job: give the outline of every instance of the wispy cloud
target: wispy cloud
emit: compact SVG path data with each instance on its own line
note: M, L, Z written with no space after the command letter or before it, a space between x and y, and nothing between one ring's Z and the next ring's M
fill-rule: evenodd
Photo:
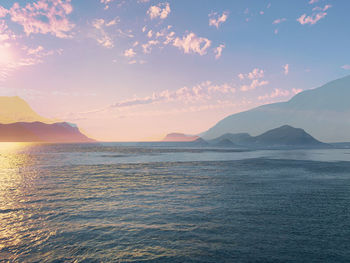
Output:
M225 44L220 44L219 46L215 48L214 53L216 54L215 57L217 59L219 59L221 57L223 49L225 48Z
M238 74L238 78L242 81L247 81L249 82L241 86L241 91L247 91L256 89L258 87L264 86L269 84L269 82L265 80L261 80L263 77L264 79L264 70L258 68L254 68L251 72L244 74L242 73Z
M276 88L275 87L274 91L269 94L264 94L266 95L260 96L259 95L258 100L264 100L276 98L282 97L286 97L290 95L290 92L288 90L284 90Z
M319 0L310 0L309 3L309 4L313 4L319 2Z
M344 65L340 68L347 70L350 70L350 65L348 64Z
M280 18L275 20L274 20L272 24L279 24L284 22L288 20L285 18Z
M181 39L182 38L175 38L173 45L178 48L183 50L185 54L192 53L196 53L200 55L204 55L207 53L207 49L211 46L211 42L209 39L201 37L197 37L193 32L189 33Z
M163 19L167 18L171 11L169 3L165 2L166 3L160 3L157 5L152 6L148 9L147 13L151 19L153 19L158 18Z
M102 46L107 48L111 48L114 47L114 43L110 35L105 31L104 26L106 26L105 21L104 19L95 19L94 21L93 19L92 26L97 30L97 34L95 36L96 41Z
M289 74L289 64L286 64L282 66L284 71L284 74L287 75Z
M315 24L322 19L327 16L327 12L326 12L330 7L331 9L331 5L327 5L322 8L316 7L317 8L313 8L313 13L310 15L309 16L306 14L301 15L297 20L299 23L303 25L308 24L314 25Z
M92 27L96 30L92 33L91 37L95 39L101 46L108 48L113 48L114 46L114 41L111 33L108 33L112 31L110 28L116 25L120 22L120 19L121 18L117 17L109 21L107 21L101 18L92 20ZM119 28L113 28L114 36L116 33L120 36L123 37L127 37L131 38L134 37L130 32L125 32L123 31Z
M124 56L130 58L134 57L136 54L136 52L131 48L124 51Z
M159 43L159 41L157 40L149 40L147 43L143 44L142 45L143 51L146 55L147 54L151 53L152 47L153 46L158 45Z
M214 27L219 28L220 24L224 23L228 18L229 13L228 11L224 11L220 16L218 13L214 12L210 14L209 15L209 26L216 26Z
M74 10L71 4L71 0L39 0L33 3L27 3L25 7L21 7L16 1L8 11L1 7L0 13L3 17L6 13L10 16L12 21L22 26L26 35L37 34L51 34L59 38L67 38L71 37L71 32L75 25L69 21L68 16Z

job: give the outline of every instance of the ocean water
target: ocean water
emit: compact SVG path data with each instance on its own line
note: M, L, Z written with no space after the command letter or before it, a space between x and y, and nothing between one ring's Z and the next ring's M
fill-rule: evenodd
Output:
M151 144L96 144L46 145L1 143L0 148L0 261L7 262L350 262L350 149L335 150L246 151L231 149L212 149L169 147L156 147Z

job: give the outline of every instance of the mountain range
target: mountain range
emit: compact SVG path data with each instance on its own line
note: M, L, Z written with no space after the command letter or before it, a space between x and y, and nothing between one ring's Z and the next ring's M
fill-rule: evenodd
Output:
M350 142L350 75L343 78L330 82L318 88L304 91L296 95L289 101L265 105L243 112L231 115L218 122L216 125L200 135L204 140L211 140L228 133L234 134L248 132L254 136L263 133L268 130L285 125L289 125L295 127L302 127L306 132L311 134L323 142Z
M215 146L236 147L259 148L329 148L332 146L321 142L317 140L300 128L295 128L288 125L285 125L280 127L269 130L260 135L256 136L251 136L250 134L246 133L233 134L229 133L222 135L217 138L208 141L209 144Z
M45 118L36 113L24 100L18 97L0 97L0 142L53 142L62 143L85 142L93 142L94 140L89 138L80 132L79 128L73 124L65 122L56 122L47 118Z

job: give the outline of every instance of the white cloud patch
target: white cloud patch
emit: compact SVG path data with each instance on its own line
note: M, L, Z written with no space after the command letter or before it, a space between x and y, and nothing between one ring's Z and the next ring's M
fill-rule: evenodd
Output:
M69 21L68 16L74 10L71 4L71 0L39 0L32 3L27 3L25 7L21 7L19 3L14 3L12 7L8 10L0 6L0 17L10 16L12 21L22 26L26 35L37 34L50 34L60 38L68 38L72 36L71 32L75 25Z
M285 18L280 18L275 20L274 20L272 24L279 24L284 22L288 20Z
M319 2L319 0L310 0L309 3L309 4L313 4Z
M94 32L90 33L90 37L94 38L98 43L100 45L106 48L113 48L114 44L113 35L117 34L122 37L127 37L131 38L134 37L131 32L130 30L125 32L118 28L113 27L115 26L120 22L120 18L116 17L115 19L109 21L105 21L105 20L101 18L99 19L94 19L92 22L92 27L94 28Z
M326 17L327 13L326 11L333 6L329 5L327 5L322 8L318 7L313 8L313 13L310 15L309 16L306 14L301 15L297 20L301 25L309 24L313 25L325 17Z
M97 31L97 33L95 37L96 41L102 46L107 48L111 48L114 47L114 43L110 35L106 32L104 28L106 24L104 19L95 19L94 21L93 19L92 25Z
M131 48L124 51L124 56L130 58L134 57L136 54L136 52Z
M173 44L176 47L183 50L186 54L192 53L196 53L202 56L206 54L207 50L210 46L211 45L211 41L209 39L201 37L197 37L193 32L189 33L185 36L182 39L178 37L174 39Z
M259 95L258 100L264 100L277 98L282 97L286 97L290 96L291 93L287 90L284 90L276 88L275 87L274 91L269 94L264 94L266 95L260 96Z
M214 52L215 54L215 58L218 59L221 57L223 49L225 48L225 44L220 44L219 46L215 48Z
M347 70L350 70L350 65L348 64L344 65L340 68Z
M225 22L228 18L229 12L226 11L222 13L222 15L217 14L219 13L214 12L210 14L209 15L209 26L214 26L218 29L220 25L221 24Z
M148 42L142 45L143 51L146 55L147 54L151 53L152 47L153 46L158 45L159 43L159 41L155 40L149 40Z
M212 99L216 95L224 94L235 93L235 88L231 87L229 84L225 83L221 85L213 85L211 81L207 81L194 86L192 88L184 87L178 89L174 91L164 90L160 92L155 92L151 95L145 97L139 98L134 98L121 101L109 106L108 108L118 108L131 107L151 104L163 102L176 101L181 101L187 103L193 103L199 101L206 101Z
M148 9L147 13L151 19L153 19L158 18L163 19L167 18L171 11L169 3L165 2L166 3L159 3L158 5L152 6Z
M256 89L258 87L264 86L269 84L269 82L261 79L264 78L264 70L257 68L256 68L251 71L251 72L244 74L242 73L238 74L238 78L242 81L244 81L249 82L241 86L241 91L247 91Z
M286 65L283 65L284 74L287 75L289 74L289 64L284 64Z

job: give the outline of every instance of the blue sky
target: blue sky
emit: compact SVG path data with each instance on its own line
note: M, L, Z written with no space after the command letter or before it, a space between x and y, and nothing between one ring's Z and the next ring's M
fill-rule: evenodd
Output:
M349 74L350 56L349 18L350 2L345 0L251 1L236 1L178 0L174 1L136 0L57 0L9 1L3 0L0 5L0 95L18 95L24 98L42 115L76 123L92 136L104 140L141 140L158 139L168 132L200 133L227 115L263 104L287 100L302 90L318 87L326 82Z

